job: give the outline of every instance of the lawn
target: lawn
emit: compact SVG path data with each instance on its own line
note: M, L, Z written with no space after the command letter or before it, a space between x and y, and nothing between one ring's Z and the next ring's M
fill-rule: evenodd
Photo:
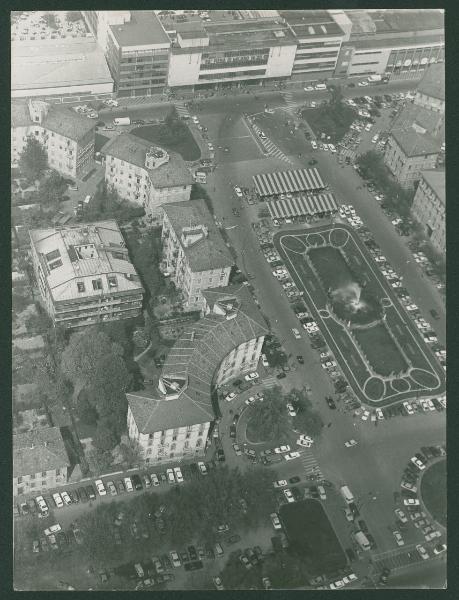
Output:
M307 561L312 575L333 572L345 567L347 562L339 541L321 504L315 500L306 500L290 504L285 504L281 506L279 513L292 551L304 557Z
M446 527L447 519L447 504L446 485L447 477L446 460L442 460L429 467L424 474L421 481L421 495L427 509L436 521Z
M306 120L318 138L320 138L322 133L330 137L333 143L339 142L344 136L349 129L356 116L354 109L344 104L337 105L328 105L313 109L307 109L302 112L302 118Z
M195 141L193 136L187 126L183 123L183 130L184 134L182 139L176 143L163 143L160 132L163 125L151 125L134 128L130 133L159 146L160 146L166 150L180 154L185 161L194 161L199 160L201 153L199 148Z
M385 325L380 323L368 329L353 330L353 336L358 342L368 361L376 372L384 376L388 376L392 373L398 373L404 371L408 366L404 358L388 332Z

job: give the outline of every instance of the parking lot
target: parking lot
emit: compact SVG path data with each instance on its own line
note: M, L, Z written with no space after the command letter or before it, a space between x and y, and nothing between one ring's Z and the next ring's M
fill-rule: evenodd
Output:
M67 20L67 11L47 12L49 11L24 11L19 17L13 14L12 18L11 35L11 41L22 41L53 40L71 38L85 37L88 32L82 16L77 20Z

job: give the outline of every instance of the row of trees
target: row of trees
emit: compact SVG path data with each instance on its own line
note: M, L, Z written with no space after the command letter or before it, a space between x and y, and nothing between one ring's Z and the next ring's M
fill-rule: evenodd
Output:
M85 206L83 215L81 220L85 222L93 222L106 219L114 219L119 223L125 223L142 217L146 214L143 207L126 200L121 199L118 194L113 188L109 188L104 184L94 195L89 204Z

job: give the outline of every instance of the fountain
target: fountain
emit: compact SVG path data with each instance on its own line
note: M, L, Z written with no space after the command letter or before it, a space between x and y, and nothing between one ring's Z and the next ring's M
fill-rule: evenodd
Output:
M361 299L362 289L358 283L352 281L345 285L331 292L332 300L344 304L350 312L355 313L359 311L365 311L368 307L367 303Z

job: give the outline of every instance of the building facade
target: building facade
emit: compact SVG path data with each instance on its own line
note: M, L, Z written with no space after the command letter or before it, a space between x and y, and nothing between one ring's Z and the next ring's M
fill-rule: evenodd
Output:
M409 189L414 187L415 183L420 179L422 171L435 168L439 153L439 146L434 141L424 138L415 132L399 130L393 132L389 137L385 148L384 161L392 174L402 187Z
M437 170L429 170L423 172L413 201L412 210L413 217L422 225L427 236L436 250L444 254L446 249L445 212L445 172Z
M97 223L44 230L31 230L29 233L31 241L31 253L35 275L43 303L54 324L72 328L91 325L103 322L135 317L141 313L143 294L143 288L134 267L129 258L127 249L119 228L115 221L104 221Z
M42 492L66 484L68 480L70 468L70 462L59 427L51 427L49 428L38 429L25 433L13 435L13 497L29 494L38 495Z
M80 178L93 167L94 161L95 126L91 119L86 118L63 106L56 106L39 100L14 100L11 106L12 120L11 133L12 165L16 165L22 152L27 144L27 140L31 136L38 140L46 152L49 166L64 176L75 178Z
M422 79L417 88L414 100L414 104L422 107L428 110L442 114L445 114L445 68L444 64L436 64L429 67L426 71Z
M185 203L175 203L163 205L163 225L162 229L163 257L162 269L182 292L184 301L184 307L188 310L202 310L204 306L203 290L210 288L224 287L228 285L231 269L234 261L203 200L195 200Z
M189 201L193 179L191 174L181 156L154 146L149 142L131 134L127 133L111 138L100 151L105 158L105 182L111 187L124 199L144 207L146 214L146 220L153 226L160 226L162 222L162 206L167 203Z
M205 291L205 309L203 318L185 329L169 352L156 385L136 393L127 394L128 408L127 418L129 437L138 443L142 456L147 464L161 464L192 458L204 458L209 432L216 418L212 402L215 397L215 388L231 378L254 369L258 363L264 338L268 331L265 323L248 290L242 285ZM228 361L235 364L229 370Z

